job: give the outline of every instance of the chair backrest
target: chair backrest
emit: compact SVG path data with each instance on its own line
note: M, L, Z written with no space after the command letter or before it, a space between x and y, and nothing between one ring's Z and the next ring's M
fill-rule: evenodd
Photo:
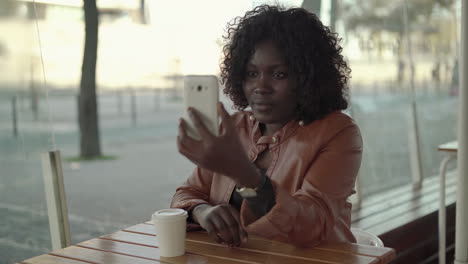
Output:
M357 228L351 228L351 232L352 232L356 239L358 244L360 244L378 247L384 247L384 245L381 239L375 235L371 233L361 229Z

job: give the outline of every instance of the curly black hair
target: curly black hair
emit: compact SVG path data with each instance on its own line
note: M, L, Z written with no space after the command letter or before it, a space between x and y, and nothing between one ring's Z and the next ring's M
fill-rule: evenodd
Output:
M323 25L316 15L302 8L294 8L288 9L279 6L261 5L248 12L242 17L238 17L228 24L225 39L226 43L223 49L224 58L221 64L221 80L225 87L223 92L231 98L236 109L243 110L249 105L243 91L243 84L245 79L247 63L255 51L255 47L260 41L272 40L284 54L289 74L296 84L295 92L298 104L296 110L297 119L308 123L321 118L334 111L346 109L348 105L348 79L351 71L341 54L342 48L339 43L341 39L327 27Z

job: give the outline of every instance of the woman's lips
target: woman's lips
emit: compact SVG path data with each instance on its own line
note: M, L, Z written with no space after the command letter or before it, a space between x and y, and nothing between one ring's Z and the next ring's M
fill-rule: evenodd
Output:
M256 110L261 111L265 111L270 110L273 106L272 104L260 103L254 103L254 107L252 107Z

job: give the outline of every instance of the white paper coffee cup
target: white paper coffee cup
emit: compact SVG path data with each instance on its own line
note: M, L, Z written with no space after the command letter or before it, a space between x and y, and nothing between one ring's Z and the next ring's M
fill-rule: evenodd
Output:
M152 220L155 226L156 234L156 238L158 242L160 251L160 256L165 257L173 257L180 256L185 254L186 221L188 215L186 211L182 209L170 208L172 209L166 209L160 210L156 212L152 215Z

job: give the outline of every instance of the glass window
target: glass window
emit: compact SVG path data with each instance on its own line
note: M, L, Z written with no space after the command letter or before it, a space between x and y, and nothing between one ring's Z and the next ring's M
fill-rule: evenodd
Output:
M8 0L0 2L0 69L0 135L0 258L0 263L11 263L50 251L51 245L49 226L42 173L41 154L54 148L54 140L47 103L47 89L44 84L44 78L36 24L33 18L31 6Z
M168 207L175 189L187 178L194 166L178 153L175 141L178 119L182 113L182 76L188 74L218 74L226 23L258 5L278 1L239 0L175 1L112 1L98 0L99 16L96 80L96 95L101 156L89 161L81 157L79 114L80 88L85 40L85 17L81 0L25 1L1 0L0 5L0 67L7 70L0 71L0 202L0 255L9 263L50 251L50 239L40 157L40 153L56 148L62 152L65 186L73 244L135 224L147 221L155 210ZM286 6L303 6L313 11L342 38L343 53L352 69L350 85L351 108L347 111L360 126L364 141L363 161L360 173L364 197L410 183L419 159L424 178L437 174L440 158L436 150L439 144L455 139L458 90L457 62L459 41L460 1L432 1L291 0L278 2ZM222 96L221 100L232 112L230 100Z
M418 160L421 168L420 176L426 178L437 175L441 157L437 150L437 145L456 139L457 84L458 86L456 59L460 38L459 33L460 1L413 1L409 0L396 2L380 1L360 1L344 0L339 2L337 28L344 41L344 51L352 69L351 92L352 107L350 111L361 127L364 141L364 152L362 168L360 172L363 195L370 195L412 182L412 176L417 176Z

